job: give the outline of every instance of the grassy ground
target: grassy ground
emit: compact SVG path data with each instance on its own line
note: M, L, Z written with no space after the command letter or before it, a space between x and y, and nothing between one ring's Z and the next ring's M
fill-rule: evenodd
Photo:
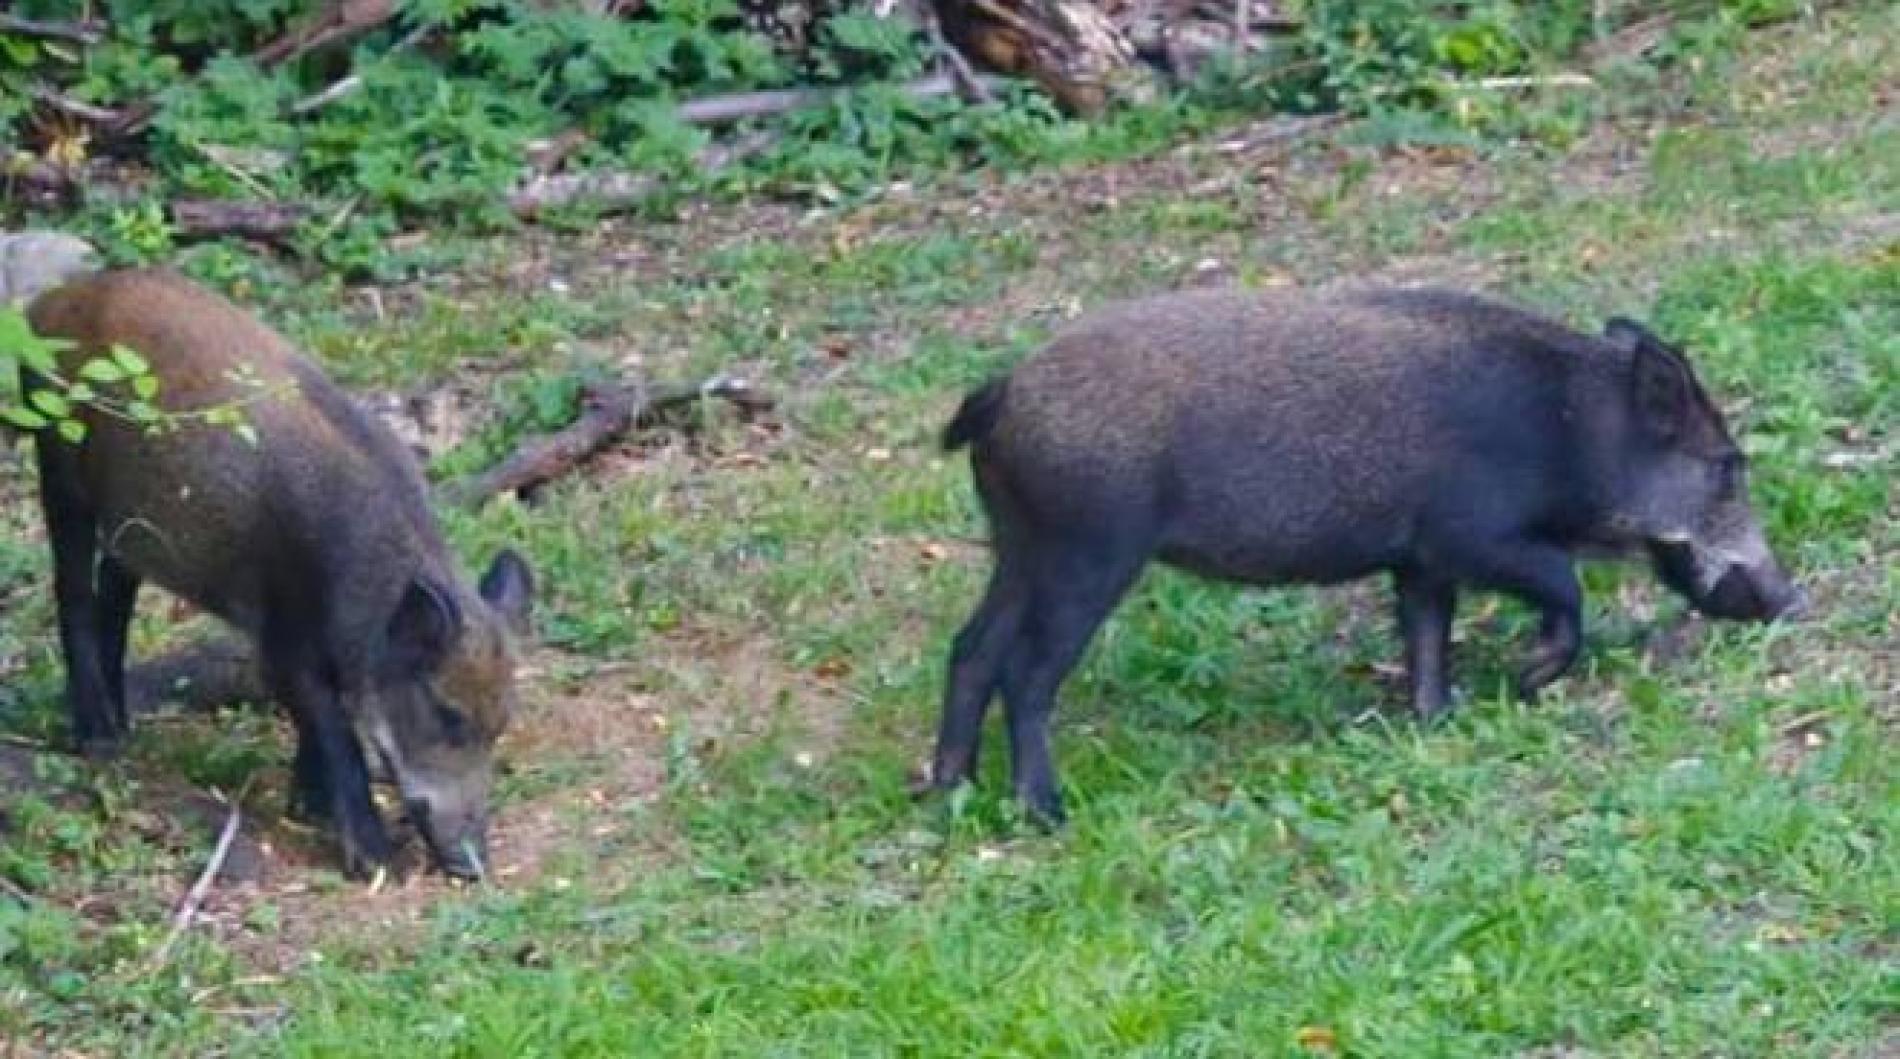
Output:
M559 408L574 375L606 364L660 376L740 370L783 397L778 421L643 438L548 491L538 506L500 505L450 524L471 564L504 540L524 543L547 587L527 715L510 741L495 844L503 884L479 893L420 878L371 895L333 877L322 842L279 820L286 735L267 712L147 722L127 763L96 771L35 748L60 729L50 611L31 504L10 501L0 548L2 776L16 785L0 836L0 873L32 898L0 898L0 1040L97 1054L824 1055L1878 1056L1900 1053L1895 1002L1900 624L1900 15L1869 9L1757 34L1731 62L1657 84L1610 82L1591 131L1564 150L1382 151L1352 128L1285 145L1263 125L1132 162L894 194L843 214L719 208L679 222L439 249L434 277L390 291L277 290L267 277L228 277L355 385L430 389L461 441L439 464L473 467ZM986 566L965 469L930 443L963 387L1026 351L1062 317L1114 295L1203 282L1317 284L1348 274L1485 286L1596 326L1611 311L1645 317L1689 344L1757 457L1757 504L1822 614L1786 630L1708 626L1631 569L1591 569L1590 650L1578 671L1536 708L1500 696L1529 626L1515 606L1473 603L1459 626L1466 708L1443 729L1417 730L1398 708L1382 588L1244 593L1156 571L1120 610L1066 690L1057 741L1074 823L1055 838L1016 825L992 745L984 788L946 803L912 804L904 782L930 744L944 645L976 596ZM263 865L210 897L201 922L161 968L146 963L223 810L188 791L246 789ZM154 602L136 631L148 651L173 629ZM452 422L500 399L501 421Z

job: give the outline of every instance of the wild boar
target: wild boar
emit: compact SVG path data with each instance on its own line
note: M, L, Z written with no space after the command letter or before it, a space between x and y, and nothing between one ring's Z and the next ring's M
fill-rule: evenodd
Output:
M112 270L80 278L38 296L27 313L36 333L71 340L66 370L119 344L143 356L159 384L157 403L174 414L236 404L251 433L195 420L160 434L95 408L82 412L88 435L77 445L41 431L36 448L73 735L87 754L110 755L126 731L125 636L139 586L148 580L217 615L253 639L268 686L296 723L293 808L337 827L346 871L359 878L390 862L391 843L371 795L367 753L384 763L441 868L460 877L483 873L493 747L515 707L515 638L525 632L534 583L528 565L511 549L499 553L475 590L458 574L428 501L422 473L402 444L279 335L223 298L167 270Z
M1570 668L1582 645L1581 590L1572 564L1579 553L1647 554L1663 581L1713 617L1764 621L1796 609L1803 597L1771 552L1748 500L1745 458L1683 355L1638 323L1617 318L1596 338L1519 308L1448 289L1361 290L1330 294L1194 291L1111 306L1075 324L1017 367L968 394L942 436L947 450L970 445L974 483L992 530L994 569L985 595L952 645L931 786L947 788L973 776L981 720L995 692L1005 701L1015 791L1033 814L1054 823L1063 816L1046 733L1056 691L1101 623L1151 557L1201 576L1256 585L1339 583L1382 572L1393 575L1413 709L1429 719L1447 707L1449 630L1460 586L1510 593L1540 610L1542 628L1517 690L1530 697Z

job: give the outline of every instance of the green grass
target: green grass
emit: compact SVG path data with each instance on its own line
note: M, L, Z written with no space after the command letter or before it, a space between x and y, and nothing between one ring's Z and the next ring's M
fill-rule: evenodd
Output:
M503 832L540 811L563 825L527 880L482 893L437 892L398 930L374 925L406 908L302 868L318 899L276 888L236 897L159 972L140 969L210 838L153 828L140 809L166 781L221 787L281 781L285 734L264 715L148 726L126 767L94 771L41 754L64 801L7 806L0 872L43 897L26 906L0 895L0 1035L116 1054L457 1055L1876 1056L1895 1047L1900 791L1891 766L1900 687L1900 241L1896 128L1864 102L1896 69L1894 13L1868 9L1754 35L1724 74L1615 103L1573 152L1498 147L1447 182L1392 156L1358 151L1344 176L1319 146L1209 198L1180 189L1234 176L1219 151L1124 165L1117 209L1077 214L1079 175L870 206L830 224L615 231L538 243L570 289L481 288L526 242L466 250L467 285L427 282L384 320L333 290L269 293L270 312L356 385L431 384L463 371L504 372L506 414L471 461L540 426L572 374L629 351L658 376L741 369L785 396L783 432L759 436L727 421L621 471L567 479L533 508L502 504L449 523L470 563L505 541L522 543L543 577L546 654L532 702L574 695L614 744L516 756L499 811ZM1594 327L1612 311L1638 314L1686 342L1756 459L1756 505L1822 613L1790 629L1694 625L1675 651L1654 636L1682 610L1637 569L1593 567L1586 660L1546 703L1526 708L1499 694L1531 627L1516 606L1466 607L1459 666L1470 699L1450 724L1424 731L1405 720L1374 668L1397 660L1382 588L1247 593L1156 570L1121 607L1065 690L1056 741L1074 822L1053 838L1021 826L1003 791L1004 744L992 733L979 790L913 805L904 776L930 745L944 649L985 574L966 470L931 446L961 388L1026 351L1073 306L1187 281L1209 256L1246 281L1289 274L1303 282L1439 262ZM0 712L28 739L58 735L57 669L30 507L18 506L0 543ZM303 947L303 916L326 926L321 962L259 980L257 946ZM652 262L626 271L599 261L630 239ZM627 781L618 742L659 779ZM142 645L167 635L156 613L141 617Z

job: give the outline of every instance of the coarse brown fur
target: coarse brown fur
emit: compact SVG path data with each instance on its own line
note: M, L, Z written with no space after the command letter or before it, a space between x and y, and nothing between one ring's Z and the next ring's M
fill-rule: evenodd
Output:
M41 295L28 312L37 333L71 340L64 371L120 345L142 354L160 385L156 403L184 423L156 432L106 411L86 409L87 438L77 446L42 435L39 453L76 735L89 749L109 751L124 731L123 625L139 582L149 580L218 615L256 639L268 681L299 725L298 792L305 811L338 819L350 868L362 872L388 859L388 843L367 792L364 753L385 757L446 867L469 870L484 822L490 748L507 723L514 699L511 627L523 624L532 581L519 558L504 552L477 593L459 575L429 505L421 472L404 446L275 332L224 299L167 270L141 269L96 273ZM207 408L235 405L253 433L250 441L231 428L190 419Z

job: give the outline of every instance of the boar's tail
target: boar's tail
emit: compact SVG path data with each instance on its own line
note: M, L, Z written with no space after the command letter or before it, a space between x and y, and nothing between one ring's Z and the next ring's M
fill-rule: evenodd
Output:
M1000 375L986 382L966 395L955 414L944 430L941 439L944 450L952 451L982 439L993 429L1001 412L1006 390L1007 378Z

